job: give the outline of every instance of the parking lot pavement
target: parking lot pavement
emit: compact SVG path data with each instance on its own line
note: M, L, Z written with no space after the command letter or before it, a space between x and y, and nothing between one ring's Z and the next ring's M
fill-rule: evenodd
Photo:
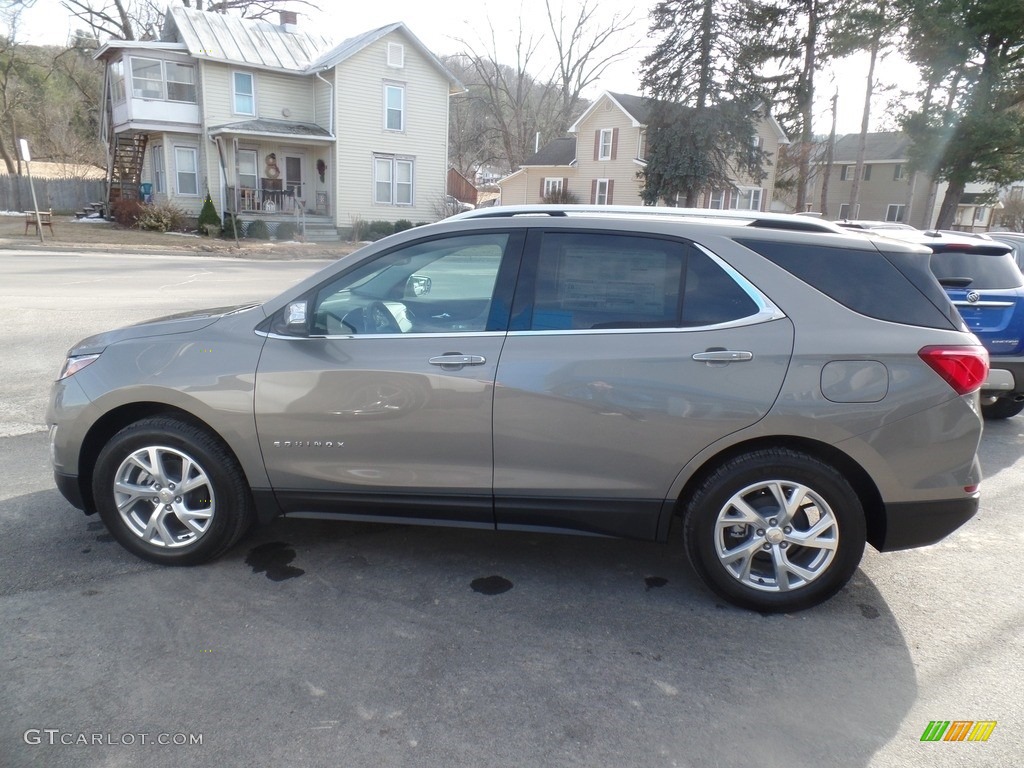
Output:
M139 561L111 541L102 524L73 510L51 485L45 433L33 431L0 438L0 740L0 766L236 765L453 766L975 766L1016 765L1024 751L1021 620L1024 592L1017 574L1024 535L1017 521L1024 482L1024 416L988 425L983 441L984 496L981 514L953 536L933 548L881 555L869 551L849 587L823 606L794 615L764 616L720 605L695 579L676 540L665 545L599 539L380 525L281 520L255 532L218 561L199 568L164 568ZM0 401L14 403L12 391L30 399L46 388L69 336L166 311L160 302L215 305L295 276L243 266L228 281L215 272L205 284L220 286L202 297L186 292L137 296L130 285L93 284L84 312L46 322L46 314L75 298L74 285L51 288L64 271L19 277L16 299L28 325L17 332L29 352L0 376ZM932 721L996 721L986 743L921 742L921 735ZM114 260L101 263L112 277L130 271L164 287L181 276Z

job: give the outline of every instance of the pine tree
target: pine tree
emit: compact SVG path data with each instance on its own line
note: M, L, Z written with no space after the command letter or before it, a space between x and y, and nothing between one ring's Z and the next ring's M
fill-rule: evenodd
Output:
M647 134L648 152L642 195L646 203L684 201L687 206L696 205L701 193L730 188L738 173L759 181L764 175L765 154L755 147L756 126L760 119L755 95L749 87L749 78L735 67L743 47L742 35L744 6L741 0L661 0L652 11L651 35L662 38L643 63L642 86L650 100Z

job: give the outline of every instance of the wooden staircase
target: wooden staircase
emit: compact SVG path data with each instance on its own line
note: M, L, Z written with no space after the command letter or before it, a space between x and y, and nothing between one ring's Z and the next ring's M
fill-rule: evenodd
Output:
M119 199L140 199L139 189L147 141L146 134L115 134L112 139L111 153L112 161L109 183L108 201L112 203Z

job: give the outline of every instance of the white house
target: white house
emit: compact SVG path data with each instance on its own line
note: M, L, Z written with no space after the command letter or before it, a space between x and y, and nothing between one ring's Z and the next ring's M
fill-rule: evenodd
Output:
M449 96L465 89L402 22L360 34L336 45L313 30L299 29L296 13L282 12L280 25L176 6L169 8L160 41L109 41L95 55L106 64L103 131L110 148L110 199L139 196L170 201L195 216L209 192L220 212L236 212L242 219L280 221L302 212L309 222L320 221L343 231L361 220L434 220L445 196Z

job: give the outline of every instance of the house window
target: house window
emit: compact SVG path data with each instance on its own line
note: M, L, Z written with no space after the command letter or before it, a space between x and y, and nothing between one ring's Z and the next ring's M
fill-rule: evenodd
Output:
M844 203L840 205L839 214L839 220L845 220L849 219L850 213L850 203Z
M374 160L374 202L378 204L393 205L413 205L413 163L411 159L385 155L375 155Z
M258 182L257 153L256 150L240 149L237 154L237 178L239 187L244 188L253 189L257 188Z
M254 77L251 73L239 72L234 72L232 77L233 87L233 111L236 114L249 115L255 115L254 81Z
M153 146L152 151L152 160L154 184L155 193L164 193L166 190L166 178L163 146L159 144Z
M404 47L402 44L389 42L387 45L387 66L395 68L400 68L404 67Z
M895 164L894 171L893 180L898 181L903 179L905 175L905 166L902 164Z
M862 180L867 181L871 179L871 174L872 166L866 163L863 167L862 176Z
M595 183L594 200L594 204L599 205L610 205L612 201L612 181L608 179L597 179Z
M852 180L854 172L855 166L851 165L842 165L841 167L840 180L845 181Z
M385 103L384 116L384 129L394 131L404 131L404 86L389 84L384 85L384 99Z
M167 100L181 102L196 103L195 71L193 66L169 62L165 62L165 66L167 89Z
M709 196L708 208L721 210L726 208L727 192L724 190L713 190Z
M126 97L124 71L124 65L123 61L119 60L111 63L110 70L111 94L113 103L119 103L124 101Z
M900 204L888 204L885 220L891 222L902 222L904 219L906 205Z
M551 195L560 193L563 188L563 178L545 178L544 183L544 197Z
M177 184L177 194L182 195L198 195L198 154L196 148L186 147L175 147L175 168Z
M164 96L162 73L162 62L159 60L139 58L131 58L131 65L133 98L162 100Z
M730 208L741 210L748 210L761 211L762 188L739 187L731 196L730 203Z
M645 149L646 131L642 129L638 130L637 151L636 159L645 160Z
M132 93L134 98L196 103L195 70L192 65L146 58L132 57L130 63L132 82ZM120 68L115 74L115 65L112 65L112 92L115 99L123 98L123 76Z
M979 206L975 208L974 215L974 221L977 223L982 223L986 220L987 216L987 208L983 206Z
M613 129L601 129L599 136L599 143L598 160L608 160L612 159Z

